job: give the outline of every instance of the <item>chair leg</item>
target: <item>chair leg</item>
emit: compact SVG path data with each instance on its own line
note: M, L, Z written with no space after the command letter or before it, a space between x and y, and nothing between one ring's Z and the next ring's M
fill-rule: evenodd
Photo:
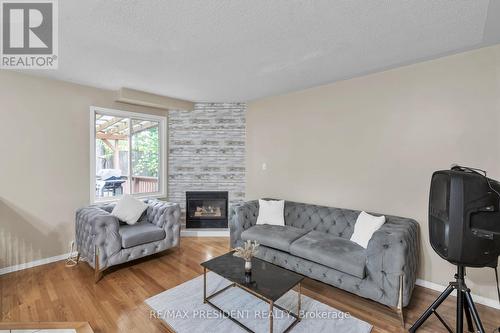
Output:
M402 327L405 328L405 323L403 309L403 294L404 290L403 288L404 280L404 276L402 273L399 278L399 286L398 303L397 308L396 310L400 319Z
M400 320L402 328L405 328L405 321L403 311L403 309L401 309L397 308L396 311Z
M76 263L77 265L79 263L80 257L80 252L77 252Z
M179 251L181 247L181 229L179 226L178 237L177 251Z
M94 266L95 264L94 277L95 283L99 282L99 281L102 277L103 271L100 270L99 263L99 250L97 246L95 246L95 257Z

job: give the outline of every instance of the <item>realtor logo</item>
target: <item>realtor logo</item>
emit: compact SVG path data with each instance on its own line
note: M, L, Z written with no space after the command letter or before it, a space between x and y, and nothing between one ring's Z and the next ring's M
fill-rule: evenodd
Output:
M58 60L57 54L58 50L57 4L56 0L0 0L1 12L0 16L2 20L1 45L1 59L0 68L23 69L57 69Z

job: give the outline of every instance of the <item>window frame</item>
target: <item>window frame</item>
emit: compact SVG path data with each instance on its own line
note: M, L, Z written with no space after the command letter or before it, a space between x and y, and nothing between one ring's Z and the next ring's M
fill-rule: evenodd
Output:
M154 121L159 123L159 161L158 192L129 194L137 198L164 198L167 192L166 185L167 174L166 173L166 163L167 159L166 155L167 121L167 116L162 116L107 108L92 106L90 108L90 203L99 203L114 202L120 199L123 195L99 198L96 195L96 129L95 124L96 118L96 114L100 114L117 117L128 118L130 123L134 120L141 120ZM129 173L127 176L129 179L129 186L131 186L132 166L131 154L132 138L132 131L129 130Z

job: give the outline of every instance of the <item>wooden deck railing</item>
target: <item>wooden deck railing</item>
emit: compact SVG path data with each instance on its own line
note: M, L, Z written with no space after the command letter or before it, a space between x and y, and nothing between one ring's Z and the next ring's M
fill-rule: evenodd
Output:
M132 185L133 193L151 193L158 192L158 178L156 177L134 176L132 176Z
M156 177L136 176L132 176L132 193L154 193L159 191L158 184L158 178ZM123 185L124 193L128 193L129 186L128 185L128 179Z

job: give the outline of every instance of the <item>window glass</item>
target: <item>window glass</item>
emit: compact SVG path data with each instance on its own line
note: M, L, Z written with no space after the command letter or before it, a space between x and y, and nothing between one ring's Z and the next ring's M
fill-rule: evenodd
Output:
M96 145L95 158L96 174L95 178L96 188L96 198L111 197L118 196L124 193L129 193L128 181L129 161L129 119L104 115L100 114L96 114L95 129Z
M93 108L92 118L95 122L91 128L92 134L95 139L95 150L91 159L91 169L94 170L91 189L94 201L103 201L112 200L124 194L130 194L140 196L153 196L160 197L164 195L163 175L166 167L163 163L163 144L161 138L165 137L165 119L162 117L132 113L122 111Z
M131 119L132 131L131 138L132 142L131 149L131 166L132 170L131 175L132 186L131 187L132 193L152 193L159 192L160 155L159 146L159 122L146 120Z

